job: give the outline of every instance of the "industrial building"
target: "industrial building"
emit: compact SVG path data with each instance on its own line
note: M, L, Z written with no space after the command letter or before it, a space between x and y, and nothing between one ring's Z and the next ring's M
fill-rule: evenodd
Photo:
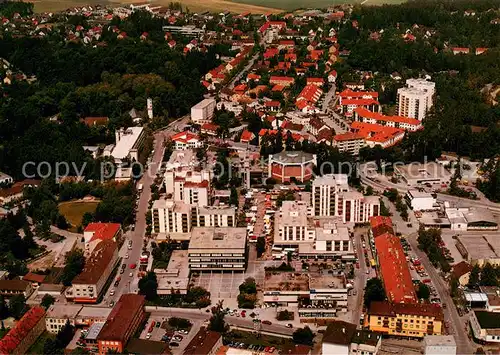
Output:
M451 177L451 173L444 167L440 164L434 162L422 163L415 162L407 165L395 165L394 168L395 176L400 178L409 186L416 186L420 184L449 184Z
M453 335L425 335L423 343L424 351L424 355L456 355L456 345L455 340Z
M490 312L478 310L471 311L470 321L471 327L475 338L481 341L488 343L500 343L500 312Z
M127 128L121 128L115 131L115 144L110 154L114 158L117 165L120 165L127 160L134 161L139 161L139 152L144 142L145 136L145 132L143 127L131 127ZM105 154L106 156L106 149Z
M188 250L189 266L190 270L205 271L244 271L246 268L246 228L227 227L223 228L207 227L196 227L192 229Z

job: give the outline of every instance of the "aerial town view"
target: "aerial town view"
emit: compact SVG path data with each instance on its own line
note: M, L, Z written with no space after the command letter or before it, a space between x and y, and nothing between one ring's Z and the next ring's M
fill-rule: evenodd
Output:
M40 0L32 2L0 0L0 354L110 354L241 355L274 354L411 355L500 354L500 0L325 1L273 0L144 1Z

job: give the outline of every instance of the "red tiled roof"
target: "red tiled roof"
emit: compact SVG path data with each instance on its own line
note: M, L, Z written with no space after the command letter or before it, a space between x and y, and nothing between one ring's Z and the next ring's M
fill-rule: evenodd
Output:
M307 78L306 81L307 84L319 83L323 84L324 83L324 79L322 78L318 78L310 77L312 78Z
M293 77L279 76L271 76L270 79L270 83L277 82L283 82L281 81L290 82L294 83L294 79Z
M107 319L107 320L98 336L99 341L105 340L124 341L126 340L126 333L128 332L128 328L136 315L145 304L145 300L144 296L135 294L123 294L112 310Z
M252 80L258 80L262 77L260 75L253 73L251 73L247 75L247 79Z
M357 99L343 99L342 101L342 105L355 105L360 106L375 105L379 105L379 103L377 100L371 99L355 98Z
M320 88L313 84L310 84L306 85L298 96L296 100L296 101L305 100L310 103L316 103L321 96L323 92Z
M82 121L84 124L90 127L93 126L101 125L105 125L109 122L109 118L107 117L85 117Z
M241 141L248 142L252 140L255 136L254 133L251 132L247 130L244 130L242 133L240 140Z
M384 216L375 216L370 218L370 225L374 238L378 237L378 236L383 234L386 233L394 234L394 231L392 221L390 217Z
M399 238L391 234L387 233L375 238L375 247L377 252L381 275L388 300L395 303L415 303L418 301L404 252L400 242Z
M399 116L387 116L377 112L373 112L366 109L362 107L357 107L354 111L360 116L365 118L374 119L378 121L389 122L403 123L405 124L418 126L422 124L418 119Z
M264 52L263 57L266 59L268 59L278 55L279 54L279 50L276 48L269 48Z
M265 101L265 106L268 107L280 107L281 103L278 101L267 101L266 103Z
M379 97L378 92L360 91L354 91L350 89L343 90L339 95L342 99L355 98L370 97L374 99Z
M206 123L201 126L202 131L203 130L206 130L216 132L219 127L218 125L211 123Z
M35 273L30 272L23 276L23 280L26 281L32 282L41 283L43 282L46 276L46 275L35 274Z
M396 139L400 135L406 131L398 128L383 126L377 124L365 123L356 121L352 123L351 128L352 131L361 135L368 141L384 143L382 142L388 142L392 139Z
M348 132L347 133L335 135L332 139L338 142L343 141L355 140L359 139L363 139L365 138L361 135L356 133Z
M108 267L109 263L113 261L113 256L117 249L117 243L112 240L105 240L98 243L98 244L93 251L90 257L86 260L84 270L74 278L73 284L96 284Z
M282 85L276 84L272 89L272 91L279 92L283 91L285 87Z
M184 355L206 354L213 353L214 348L219 341L222 335L218 332L210 331L203 327L202 327L190 342L184 351Z
M0 340L0 354L12 354L19 345L27 336L30 332L40 321L45 315L45 310L39 306L35 306L28 311L19 321L15 326L15 327L8 332L7 335Z
M209 184L210 183L206 180L204 180L200 182L194 182L188 181L184 183L183 187L186 188L195 187L208 188Z
M93 237L92 235L91 241L98 240L96 239L103 240L109 240L114 238L119 231L121 227L121 225L117 223L102 223L98 222L96 223L92 223L88 224L84 231L85 232L93 232Z

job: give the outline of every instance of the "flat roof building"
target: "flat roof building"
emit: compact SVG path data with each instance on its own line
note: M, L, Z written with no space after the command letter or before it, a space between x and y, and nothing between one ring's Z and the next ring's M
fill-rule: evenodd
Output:
M47 311L45 320L46 324L46 330L51 333L56 334L62 329L68 321L72 326L75 326L76 317L83 307L81 305L67 304L61 304L57 303L50 306Z
M214 111L216 107L216 102L214 98L209 98L201 101L191 108L191 119L194 123L202 125L206 123L210 123L214 114Z
M213 227L194 227L191 232L191 236L188 250L189 264L190 269L201 271L205 270L234 271L244 271L246 263L246 228L230 227L223 228Z
M424 338L424 345L423 343L424 351L424 355L456 355L456 343L453 335L425 335Z
M473 331L474 337L479 340L488 343L500 343L500 313L496 312L490 312L477 310L471 311L470 321L471 327Z
M485 234L481 235L458 235L456 239L456 245L463 258L468 261L472 265L477 265L482 266L487 263L489 263L495 266L500 264L500 240L497 234Z
M395 174L400 177L409 186L415 186L419 184L424 184L428 183L435 184L448 184L451 178L451 173L445 169L442 165L434 162L429 162L424 164L417 162L413 162L413 163L401 166L397 165L394 166Z
M420 191L415 189L409 189L405 195L405 199L412 210L416 211L427 210L434 210L439 208L439 205L437 203L437 198L436 194L425 192Z
M186 294L189 287L189 273L190 275L188 252L187 250L174 250L171 255L167 269L153 269L157 277L158 284L157 293L160 295L167 295L171 294L172 290L177 291L181 294Z
M144 127L131 127L127 128L121 128L115 131L115 145L111 153L114 159L116 164L121 164L126 158L130 158L132 160L139 161L138 153L144 141L145 136Z

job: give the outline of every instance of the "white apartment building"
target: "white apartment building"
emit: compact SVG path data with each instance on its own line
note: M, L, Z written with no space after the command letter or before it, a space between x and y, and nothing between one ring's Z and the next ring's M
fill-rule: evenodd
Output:
M183 131L185 132L180 132L176 134L171 138L175 145L175 150L182 150L199 148L203 147L203 143L200 139L199 136L188 131Z
M356 156L360 154L359 153L360 149L366 146L366 142L365 137L361 135L356 133L348 132L347 133L335 135L332 141L332 146L338 148L340 152L346 152Z
M0 172L0 184L12 184L13 182L13 178L10 176L4 173Z
M304 259L318 259L316 258L329 259L339 258L346 259L351 259L355 257L352 242L349 236L349 231L347 227L343 226L338 226L334 223L326 223L321 227L315 228L315 241L310 243L299 244L298 253L299 258Z
M222 207L208 206L201 207L195 204L188 204L182 201L166 200L158 200L153 203L152 214L152 222L153 232L157 234L161 234L160 240L163 235L175 240L188 240L193 227L236 227L236 208L226 206Z
M374 196L366 196L356 191L350 191L348 184L348 177L344 174L329 174L316 178L313 182L312 186L311 203L314 217L340 217L343 223L367 223L370 217L379 215L380 205L378 197Z
M407 79L406 83L408 87L399 88L397 96L398 110L398 115L401 116L423 120L429 110L433 105L433 97L435 93L435 83L424 79Z
M191 108L191 119L194 123L202 125L206 123L210 123L214 114L214 111L216 107L216 101L212 98L208 98L210 99L205 99L200 102Z
M279 211L275 213L274 245L283 246L297 246L302 243L311 243L315 238L315 226L312 220L307 216L311 216L311 210L305 201L284 201L282 206Z
M46 330L51 333L56 334L62 329L68 321L72 326L75 326L75 321L78 314L84 306L79 305L69 304L54 304L49 307L46 313L45 321L46 323Z

